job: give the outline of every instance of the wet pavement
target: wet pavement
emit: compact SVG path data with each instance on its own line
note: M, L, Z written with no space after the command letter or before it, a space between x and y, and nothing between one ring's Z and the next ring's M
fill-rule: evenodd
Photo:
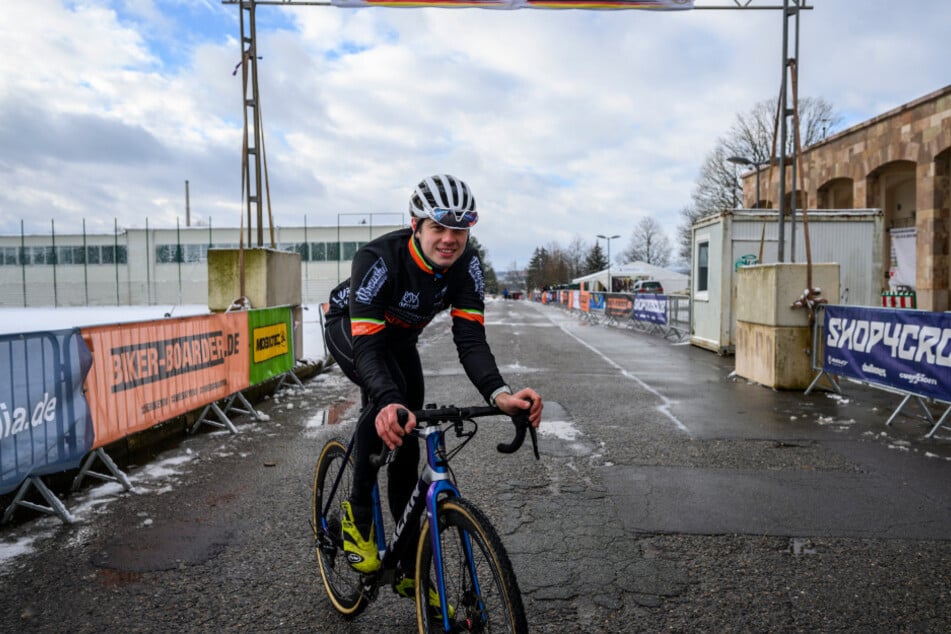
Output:
M951 616L951 431L924 440L929 425L906 416L884 426L898 397L847 383L844 397L776 391L732 377L732 359L632 330L591 325L555 307L500 301L488 305L487 322L495 356L512 386L532 385L547 399L538 462L526 450L509 457L494 452L495 443L510 438L510 427L489 420L452 464L464 495L481 506L496 525L514 563L533 632L655 632L946 631ZM4 631L137 632L409 632L416 631L412 604L385 591L358 619L346 623L329 607L313 558L308 507L314 459L325 438L351 433L356 393L336 369L259 404L269 421L237 420L240 434L198 433L146 464L128 468L137 490L130 494L98 484L66 500L81 522L69 527L44 517L0 529L0 539L31 551L0 563L0 607ZM461 405L480 401L460 368L446 322L428 328L421 349L431 401Z

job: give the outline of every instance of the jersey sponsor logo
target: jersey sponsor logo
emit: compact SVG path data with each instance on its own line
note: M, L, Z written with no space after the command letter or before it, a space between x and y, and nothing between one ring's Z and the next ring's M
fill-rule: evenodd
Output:
M420 307L420 293L418 292L405 291L399 305L400 308L415 310Z
M482 269L478 257L473 257L468 266L468 272L474 283L476 293L479 295L480 299L484 301L484 278Z
M359 288L355 293L356 300L361 303L366 304L370 304L379 292L387 280L387 274L388 270L386 264L382 258L379 258L365 275L362 280Z
M331 302L336 306L341 309L347 307L349 300L350 289L349 286L344 286L338 293L334 294L331 298Z
M436 290L433 299L433 312L438 313L446 308L446 304L445 300L448 288L444 286Z

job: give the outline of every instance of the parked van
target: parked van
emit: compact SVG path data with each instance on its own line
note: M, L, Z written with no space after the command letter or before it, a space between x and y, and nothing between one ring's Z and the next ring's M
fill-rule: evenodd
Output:
M664 290L662 285L659 281L653 280L639 280L634 283L632 290L635 293L644 293L663 294Z

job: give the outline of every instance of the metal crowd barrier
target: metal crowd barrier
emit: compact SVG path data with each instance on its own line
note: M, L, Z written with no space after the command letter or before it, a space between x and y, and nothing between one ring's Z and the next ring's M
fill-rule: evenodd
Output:
M841 379L900 396L901 401L885 422L889 427L910 403L917 403L921 415L904 414L925 421L930 426L925 438L931 438L943 427L951 427L951 313L935 313L914 310L830 305L818 305L813 325L811 363L816 375L805 391L808 395L825 379L832 391L842 395ZM928 405L944 410L936 417Z
M680 342L690 337L691 302L689 296L616 293L603 293L572 290L544 291L532 297L537 301L558 305L584 321L616 327L625 327Z

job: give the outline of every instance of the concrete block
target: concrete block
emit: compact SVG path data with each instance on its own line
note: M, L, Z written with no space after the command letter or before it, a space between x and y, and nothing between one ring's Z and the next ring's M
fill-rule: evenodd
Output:
M737 320L755 324L789 327L794 326L807 326L809 322L808 310L800 308L791 308L792 304L802 296L807 284L807 265L803 263L776 263L740 267L737 273L737 288L735 302ZM822 297L830 301L837 301L840 293L839 263L814 264L812 266L812 286L820 288ZM740 349L738 340L735 348Z
M765 386L777 389L806 389L815 374L812 369L809 351L812 345L812 329L807 326L779 327L737 321L736 335L735 371L738 376Z
M300 254L263 248L253 248L243 250L244 282L244 295L250 300L252 308L259 308L288 305L297 306L301 304L301 269ZM216 312L224 311L241 295L239 249L210 249L208 253L208 301L209 309Z

